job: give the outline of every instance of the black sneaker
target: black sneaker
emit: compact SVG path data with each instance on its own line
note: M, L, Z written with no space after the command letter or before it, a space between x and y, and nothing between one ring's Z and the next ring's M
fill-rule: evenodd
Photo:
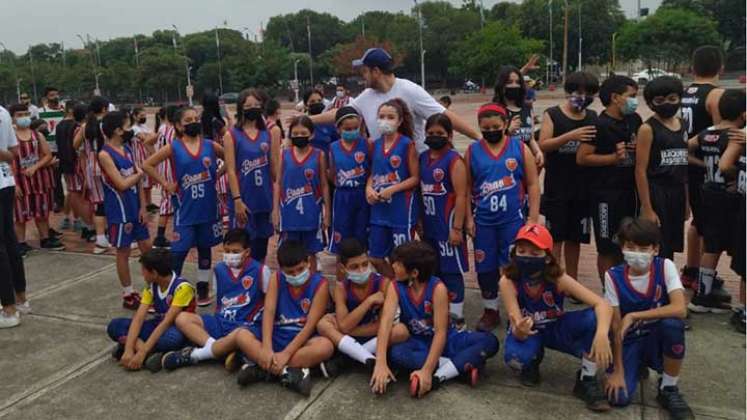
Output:
M587 408L592 411L599 412L604 412L609 411L611 407L603 390L596 376L592 377L586 377L581 380L580 371L576 371L576 381L573 392L575 396L585 401Z
M30 246L27 243L23 242L18 244L18 251L21 257L26 257L34 248Z
M154 239L153 243L153 247L169 249L170 247L170 243L165 237L161 236L158 236Z
M154 213L159 210L159 206L156 205L152 203L147 205L146 206L146 210L151 213Z
M328 379L337 377L341 373L347 369L350 365L349 360L343 353L337 352L330 360L324 361L319 364L319 368L321 375Z
M196 285L197 296L196 301L197 306L204 307L208 306L212 303L210 293L210 288L208 282L204 282L198 281Z
M50 238L43 239L40 244L42 249L54 251L60 251L65 249L65 247L57 238L49 237Z
M52 228L49 228L48 231L48 236L51 238L59 238L63 236L63 235L61 232L57 231Z
M144 365L151 373L156 373L162 370L163 364L163 358L164 354L159 352L155 352L150 354L145 360Z
M527 366L521 369L519 379L521 384L528 387L537 387L540 383L540 372L539 367L540 363L537 361L533 361Z
M730 318L730 322L735 329L740 333L745 334L745 310L742 308L736 310Z
M669 411L671 419L676 420L695 419L694 414L680 393L677 386L666 386L668 387L659 388L657 395L657 400L662 407Z
M114 348L111 353L112 358L118 361L120 360L124 353L125 349L125 345L122 343L117 343L117 344Z
M243 386L258 382L267 381L269 378L269 374L257 365L253 363L243 365L237 375L237 381L238 385Z
M193 365L194 363L191 358L191 353L194 347L186 347L178 351L172 351L165 354L162 358L161 363L163 368L170 371L179 368L187 366Z
M82 228L81 231L81 239L84 240L89 243L92 243L96 241L96 231L91 229L86 228Z
M638 379L641 380L646 380L649 378L650 374L648 366L642 365L640 365L638 371Z
M730 310L730 305L725 303L718 297L712 293L705 295L699 294L694 297L693 298L688 306L689 310L696 313L725 313Z
M310 396L312 385L310 371L306 368L295 368L287 367L281 377L281 385L282 385L292 390L297 392L306 397Z
M450 313L450 321L453 328L459 332L467 331L465 330L467 329L466 322L464 318L465 317L458 317L456 314Z
M730 293L724 289L723 284L724 286L724 280L716 275L713 280L712 288L711 293L714 297L722 302L726 303L730 303L732 301L732 297Z
M368 373L373 374L373 372L375 368L376 363L376 359L374 358L370 358L366 360L364 364L365 368Z

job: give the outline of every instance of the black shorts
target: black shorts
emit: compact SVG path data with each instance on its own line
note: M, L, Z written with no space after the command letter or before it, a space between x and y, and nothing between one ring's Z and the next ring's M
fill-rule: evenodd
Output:
M559 243L565 241L589 244L590 242L591 221L589 215L589 210L588 197L579 198L561 197L555 197L543 195L541 199L541 212L546 218L546 226L550 232L555 243Z
M621 190L617 189L599 190L600 189L591 191L590 196L591 207L590 212L593 220L594 232L594 237L598 254L606 256L621 256L621 247L616 241L617 232L623 219L628 217L635 218L638 213L638 206L637 195L634 190Z
M657 184L653 182L649 184L650 198L653 209L659 218L662 241L660 245L660 249L659 256L673 259L674 252L682 252L684 245L684 230L686 206L686 197L685 184Z
M702 212L700 216L701 226L699 232L703 236L704 244L704 252L712 254L719 254L724 251L731 251L734 237L733 229L736 228L732 225L733 219L733 213L738 210L738 203L735 198L735 194L732 194L725 191L717 191L709 189L702 189Z
M691 225L694 226L699 235L703 235L704 225L703 227L702 217L704 201L702 196L703 188L702 177L700 182L688 182L688 203L691 211L692 217Z
M747 210L745 202L745 197L742 195L737 195L737 205L735 206L737 210L732 212L731 223L733 237L731 253L732 258L730 268L741 277L743 282L745 279L745 271L747 247L747 236L745 233L747 223L745 222Z

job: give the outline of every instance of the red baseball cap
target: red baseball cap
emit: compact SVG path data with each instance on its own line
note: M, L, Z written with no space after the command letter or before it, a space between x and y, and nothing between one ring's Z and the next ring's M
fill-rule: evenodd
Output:
M526 240L543 250L552 251L553 245L553 239L549 231L543 226L539 224L526 224L519 230L515 239L515 242L521 240Z

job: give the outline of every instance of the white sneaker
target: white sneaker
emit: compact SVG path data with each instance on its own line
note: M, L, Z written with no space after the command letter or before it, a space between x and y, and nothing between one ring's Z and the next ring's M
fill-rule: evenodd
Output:
M28 300L27 299L24 303L20 304L16 304L16 309L23 315L25 315L30 314L32 309Z
M94 248L93 250L93 254L98 255L103 254L109 251L109 245L107 244L100 244L96 243Z
M0 329L7 328L17 327L20 323L20 317L18 311L11 315L6 314L4 311L0 311Z

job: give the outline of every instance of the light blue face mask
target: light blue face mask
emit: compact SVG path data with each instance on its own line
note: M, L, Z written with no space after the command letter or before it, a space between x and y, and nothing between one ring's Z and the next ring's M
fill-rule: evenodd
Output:
M20 117L16 119L16 125L21 128L26 128L30 127L32 121L31 117Z
M348 142L352 142L359 138L359 131L357 130L346 130L341 132L341 137L344 141Z
M298 287L302 285L309 279L310 273L308 267L302 272L297 275L291 276L286 274L285 277L286 281L291 285L295 287Z
M626 97L626 102L625 106L622 110L623 114L626 115L630 115L636 112L638 105L638 99L635 97L628 97L627 99Z
M347 272L347 278L354 283L360 285L365 283L369 278L372 272L370 265L366 269L361 272Z

